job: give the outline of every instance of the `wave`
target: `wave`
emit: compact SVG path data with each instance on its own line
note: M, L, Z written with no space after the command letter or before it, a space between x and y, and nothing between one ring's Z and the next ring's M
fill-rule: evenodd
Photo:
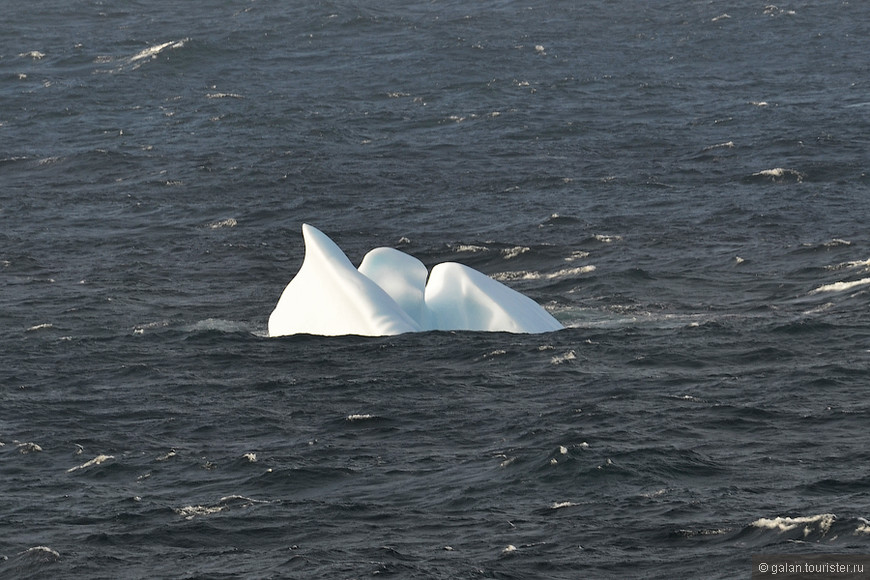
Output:
M805 176L802 172L792 169L777 167L760 171L752 174L744 180L749 183L764 183L768 182L779 183L800 183L804 181Z
M101 70L97 72L103 72L116 73L139 69L146 64L155 60L162 54L171 50L177 50L185 47L190 42L190 38L183 38L178 40L172 40L152 45L147 47L132 55L118 59L112 56L106 55L100 55L95 58L94 63L98 65L104 65L118 63L115 68L108 70Z
M114 456L101 454L84 463L74 467L67 469L67 473L71 473L79 470L86 469L93 466L98 465L110 460L114 459Z
M545 273L534 271L510 271L493 274L491 277L497 280L502 281L535 280L557 280L575 277L596 271L596 266L592 265L585 266L563 269L552 272Z
M257 504L266 504L270 502L263 500L256 500L240 495L223 496L216 504L208 505L190 505L174 509L174 512L186 520L191 520L197 517L209 516L229 510L249 508Z
M782 533L800 529L805 537L810 535L811 533L816 532L823 536L829 532L836 518L834 514L825 513L811 516L791 517L759 518L750 525L760 529L772 530Z
M870 259L865 260L859 260L846 262L831 266L826 267L829 270L852 269L864 268L862 269L870 269Z
M145 59L152 59L157 57L161 53L166 50L171 49L183 48L186 42L189 42L190 38L186 38L176 41L170 41L148 47L132 56L129 60L132 63Z
M810 294L816 294L830 292L842 292L851 290L860 287L870 285L870 278L863 278L859 280L849 281L842 281L820 286L811 291Z

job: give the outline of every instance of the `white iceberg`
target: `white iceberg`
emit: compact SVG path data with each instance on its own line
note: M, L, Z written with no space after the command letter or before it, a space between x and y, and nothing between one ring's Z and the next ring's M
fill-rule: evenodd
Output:
M431 330L502 331L516 333L541 333L563 329L562 325L534 301L476 270L454 262L437 264L430 274L423 263L414 257L392 248L377 248L366 254L358 270L332 240L314 227L304 223L302 227L306 255L298 273L285 288L268 321L268 332L271 337L297 334L382 336Z

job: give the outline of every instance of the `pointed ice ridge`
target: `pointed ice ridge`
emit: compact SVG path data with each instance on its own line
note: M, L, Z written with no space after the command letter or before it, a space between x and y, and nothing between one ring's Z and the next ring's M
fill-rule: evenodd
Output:
M369 252L357 270L333 241L314 227L304 223L302 228L306 251L302 267L286 287L269 319L269 336L279 336L303 333L318 335L356 335L381 336L432 330L503 331L517 333L540 333L563 329L562 325L533 300L473 269L458 263L448 262L436 265L429 274L424 264L416 258L392 248L377 248Z

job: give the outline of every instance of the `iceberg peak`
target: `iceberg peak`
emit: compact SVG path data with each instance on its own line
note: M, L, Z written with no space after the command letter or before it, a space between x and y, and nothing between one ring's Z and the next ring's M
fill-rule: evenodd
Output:
M563 329L562 325L533 300L474 269L454 262L437 264L430 274L420 260L396 249L383 247L370 250L357 270L340 248L327 236L311 225L303 224L302 229L306 255L300 270L287 285L269 319L268 332L271 337L303 333L328 336L353 334L371 336L381 336L433 330L503 331L517 333L540 333Z

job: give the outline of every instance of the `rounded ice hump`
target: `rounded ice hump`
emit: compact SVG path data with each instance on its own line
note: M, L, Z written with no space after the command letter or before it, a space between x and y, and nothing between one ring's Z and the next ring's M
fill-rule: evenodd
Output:
M324 234L312 226L303 224L305 255L301 269L285 288L269 319L268 332L271 337L297 334L382 336L431 330L463 330L523 333L541 333L563 329L562 325L539 305L529 298L467 266L449 262L436 265L429 276L424 264L414 257L392 248L376 248L368 253L357 270L338 246Z

